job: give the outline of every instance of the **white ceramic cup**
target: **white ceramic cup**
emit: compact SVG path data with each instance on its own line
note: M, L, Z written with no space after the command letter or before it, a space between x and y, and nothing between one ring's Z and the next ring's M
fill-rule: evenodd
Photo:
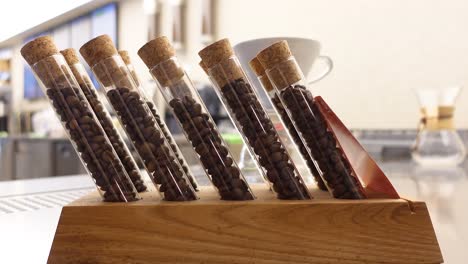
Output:
M243 68L251 82L258 90L262 90L257 77L250 68L248 63L262 50L273 44L282 40L286 40L287 41L291 51L307 79L309 84L320 80L330 73L333 68L333 62L330 57L318 55L320 54L321 44L315 40L304 38L282 37L273 37L271 38L266 38L254 39L242 42L234 46L234 50ZM324 68L317 74L312 74L315 76L310 76L310 73L315 62L322 61L319 63L324 65Z

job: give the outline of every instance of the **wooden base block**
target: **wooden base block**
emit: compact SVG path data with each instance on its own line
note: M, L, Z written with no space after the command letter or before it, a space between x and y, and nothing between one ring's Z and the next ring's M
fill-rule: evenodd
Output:
M143 200L127 204L102 202L96 193L78 200L63 208L49 258L48 263L206 263L259 263L263 264L306 263L443 263L442 257L425 203L378 199L354 201L345 201L328 198L328 194L313 190L316 199L308 201L278 201L264 186L256 186L254 190L258 200L245 202L220 201L212 188L202 189L200 193L201 199L193 202L162 202L156 193L143 193Z

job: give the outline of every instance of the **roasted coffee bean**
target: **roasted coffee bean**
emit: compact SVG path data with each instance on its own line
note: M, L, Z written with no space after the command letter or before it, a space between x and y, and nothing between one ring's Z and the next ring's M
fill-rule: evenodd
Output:
M144 183L138 167L134 161L131 157L131 154L114 126L108 114L106 113L102 104L98 98L98 96L92 85L88 83L80 83L80 87L99 120L115 151L122 162L129 176L138 192L142 192L147 190L147 187ZM101 139L104 140L104 137Z
M176 160L172 151L163 144L165 140L150 111L138 93L125 87L108 90L107 94L109 100L123 124L126 131L129 137L143 161L153 181L158 187L165 200L172 201L195 200L196 196L192 188L187 184L178 184L185 181L183 169Z
M194 190L198 191L198 186L194 177L189 169L189 167L187 163L183 157L181 153L170 133L162 118L161 117L157 112L153 103L148 101L146 103L151 112L160 128L161 128L161 131L166 139L182 167L188 178Z
M238 79L226 84L220 89L224 100L232 115L239 125L248 142L257 156L259 163L264 170L267 178L280 199L309 199L310 196L304 183L294 166L273 125L267 114L261 105L255 93L249 83L242 79ZM294 190L290 191L290 186L293 186Z
M327 188L320 175L312 159L308 153L306 147L300 137L287 113L285 107L276 93L271 99L274 106L280 116L282 120L293 140L298 147L301 154L303 158L306 162L306 164L313 176L316 182L318 187L326 192Z
M322 177L326 182L332 191L334 198L351 199L359 199L363 197L363 193L356 179L352 174L351 166L342 154L342 150L336 146L336 142L332 133L328 130L324 119L315 103L311 92L301 85L287 86L280 94L282 100L276 96L273 101L276 107L283 109L280 112L284 120L288 120L284 116L289 110L289 126L295 125L298 133L290 133L301 148L301 152L305 157L309 150L312 156L307 159L308 164L313 163L312 158L316 160L320 169L323 173ZM299 144L301 136L304 140L303 144ZM288 127L289 131L296 131L292 128Z
M190 96L185 96L182 98L175 98L170 101L169 104L182 126L195 151L199 156L201 162L207 173L218 190L222 200L251 200L253 197L247 185L241 177L240 172L229 155L226 147L222 145L220 136L218 131L201 105L195 99Z
M137 195L134 191L132 182L127 176L124 166L120 162L116 155L119 154L113 152L111 142L107 141L105 132L101 128L97 119L95 119L88 106L85 96L83 96L79 89L75 87L64 87L60 89L52 88L47 89L46 94L51 101L54 108L67 129L71 139L75 145L87 169L93 178L96 184L103 193L104 200L111 202L133 201L137 199Z

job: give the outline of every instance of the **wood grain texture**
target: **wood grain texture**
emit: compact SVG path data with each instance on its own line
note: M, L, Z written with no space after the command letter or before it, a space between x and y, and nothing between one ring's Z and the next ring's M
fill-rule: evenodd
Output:
M48 263L235 263L281 264L286 263L443 263L442 257L426 206L423 202L413 202L411 209L405 200L385 200L345 201L326 198L303 201L277 201L265 187L255 187L254 191L258 197L256 201L240 202L219 201L212 189L202 189L199 201L183 203L159 201L159 197L151 192L143 194L144 200L130 204L102 203L96 194L85 197L63 208Z

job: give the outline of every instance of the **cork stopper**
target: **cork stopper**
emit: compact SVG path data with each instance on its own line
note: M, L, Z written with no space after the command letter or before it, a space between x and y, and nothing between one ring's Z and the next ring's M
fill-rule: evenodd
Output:
M119 54L126 65L130 65L131 63L130 57L128 51L124 50L119 50L118 53Z
M268 77L265 73L265 70L263 66L260 62L257 57L254 57L249 63L249 65L252 70L257 76L263 87L267 92L271 92L269 91L273 90L273 86Z
M107 35L101 35L85 43L79 50L80 53L83 57L89 66L92 67L101 61L108 58L118 54L117 50L111 38Z
M30 65L40 80L46 88L57 88L57 89L69 86L68 80L72 77L65 61L59 52L53 40L50 36L41 36L29 42L23 46L20 52L29 65ZM52 56L54 55L60 55L58 56Z
M29 42L22 47L20 52L29 65L33 65L39 61L45 58L53 55L59 53L59 52L51 36L43 36L35 39Z
M258 59L264 68L268 73L268 77L273 84L279 89L284 88L297 82L302 79L302 73L295 60L293 59L292 54L289 48L287 41L280 41L268 47L260 52L257 56Z
M222 39L208 46L203 49L198 53L202 60L202 62L205 68L212 80L216 83L219 88L221 88L233 81L240 79L244 79L245 77L241 68L236 59L232 59L235 55L234 51L228 39Z
M204 61L200 61L199 64L199 65L203 70L207 75L208 73L208 69L203 62Z
M213 43L201 50L198 53L206 67L210 68L217 64L221 61L230 57L234 55L234 52L230 43L228 39L226 38Z
M169 40L166 36L162 36L154 39L148 42L144 45L138 50L138 54L147 66L150 70L151 69L158 64L169 59L175 55L175 50Z
M68 48L70 49L61 50L60 53L62 54L71 70L79 85L86 84L86 80L83 78L83 74L76 66L76 64L80 63L78 56L76 52L73 48Z
M175 57L175 50L170 42L167 37L161 36L150 41L144 45L138 50L138 54L150 70L153 76L154 76L161 86L166 87L175 85L185 74L183 69Z
M118 52L123 61L127 66L128 70L129 70L131 75L132 75L133 79L137 86L141 85L140 84L140 82L135 70L131 62L131 60L128 51L124 50L119 50Z
M70 49L61 50L60 52L64 57L68 65L70 65L70 66L80 62L79 59L78 55L74 49L72 48L68 48Z
M257 57L254 57L250 62L249 60L249 65L252 70L257 76L261 76L265 74L265 69Z
M130 75L125 64L121 61L117 59L108 59L118 54L117 50L111 38L107 35L101 35L85 43L79 50L81 54L90 67L92 68L95 75L99 80L103 86L107 87L113 85L120 87L132 88L132 81L133 79Z
M277 42L266 48L258 53L257 57L262 65L263 65L265 69L268 69L275 66L277 64L286 60L292 56L292 54L289 48L287 41L283 40L284 41Z

